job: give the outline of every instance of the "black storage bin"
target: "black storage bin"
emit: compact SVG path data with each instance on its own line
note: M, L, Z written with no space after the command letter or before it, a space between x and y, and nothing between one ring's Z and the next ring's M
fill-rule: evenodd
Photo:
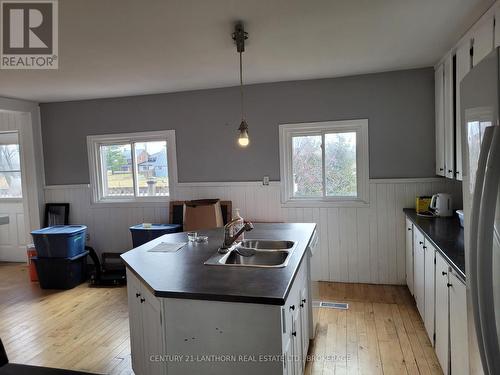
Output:
M46 258L34 257L32 259L35 264L37 271L39 282L42 289L70 289L84 282L87 278L87 255L90 253L87 251L71 258Z

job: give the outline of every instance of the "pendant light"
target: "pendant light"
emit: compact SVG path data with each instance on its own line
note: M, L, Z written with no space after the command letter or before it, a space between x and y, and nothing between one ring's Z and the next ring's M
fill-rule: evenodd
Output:
M245 40L248 39L248 33L244 31L243 24L240 22L235 25L235 30L232 34L232 38L235 42L239 55L240 81L240 89L241 111L241 121L240 125L238 129L239 132L238 143L241 147L245 147L249 145L248 125L245 119L244 110L243 84L242 69L242 54L245 48Z

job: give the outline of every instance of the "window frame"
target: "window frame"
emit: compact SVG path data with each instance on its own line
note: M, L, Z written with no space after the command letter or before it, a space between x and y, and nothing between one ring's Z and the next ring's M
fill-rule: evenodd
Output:
M87 146L89 163L90 185L93 204L119 203L167 202L172 200L178 180L177 179L177 165L175 135L175 130L165 130L163 131L155 131L100 135L95 135L87 136ZM167 155L169 190L169 195L152 197L143 196L139 196L137 191L138 187L135 182L137 172L136 158L134 144L136 142L167 141ZM134 187L134 195L129 197L125 196L120 198L103 196L105 183L102 170L102 156L99 149L103 145L114 145L127 144L131 145L132 170L132 175Z
M368 119L348 120L283 124L279 125L280 168L281 202L284 207L363 207L369 205L369 164ZM345 133L349 132L356 132L356 172L357 196L326 196L325 150L324 143L325 134L334 133ZM292 137L309 135L322 135L322 171L323 197L297 197L293 195L293 164L292 157L293 153L292 142Z
M0 197L0 202L7 202L11 203L20 202L25 198L25 190L24 179L25 181L22 150L21 143L21 136L18 130L10 130L6 131L0 131L0 135L6 135L15 134L15 138L17 139L17 143L1 143L1 145L18 145L19 161L19 170L0 170L0 173L19 173L21 177L21 196L13 197Z

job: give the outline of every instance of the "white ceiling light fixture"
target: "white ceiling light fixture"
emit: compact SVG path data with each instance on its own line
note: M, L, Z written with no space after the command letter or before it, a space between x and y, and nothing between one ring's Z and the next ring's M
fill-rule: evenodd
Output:
M235 26L235 30L232 34L232 38L235 42L239 56L240 80L240 89L241 111L241 121L240 125L238 129L239 132L238 143L241 147L247 147L249 143L248 125L245 119L244 108L244 98L242 68L242 54L245 49L245 40L248 39L248 33L244 30L242 22L238 22Z

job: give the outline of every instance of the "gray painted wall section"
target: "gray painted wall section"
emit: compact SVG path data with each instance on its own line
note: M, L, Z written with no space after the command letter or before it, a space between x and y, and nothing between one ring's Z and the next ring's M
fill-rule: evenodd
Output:
M259 180L267 174L271 180L279 180L279 159L278 124L363 118L369 118L370 178L381 178L434 177L435 152L434 129L434 75L432 68L410 70L337 78L250 85L245 88L245 100L251 140L250 146L243 150L236 145L236 129L239 124L239 92L237 87L119 98L41 104L41 113L45 168L47 185L89 183L86 136L90 135L171 129L176 131L179 182L238 181Z

